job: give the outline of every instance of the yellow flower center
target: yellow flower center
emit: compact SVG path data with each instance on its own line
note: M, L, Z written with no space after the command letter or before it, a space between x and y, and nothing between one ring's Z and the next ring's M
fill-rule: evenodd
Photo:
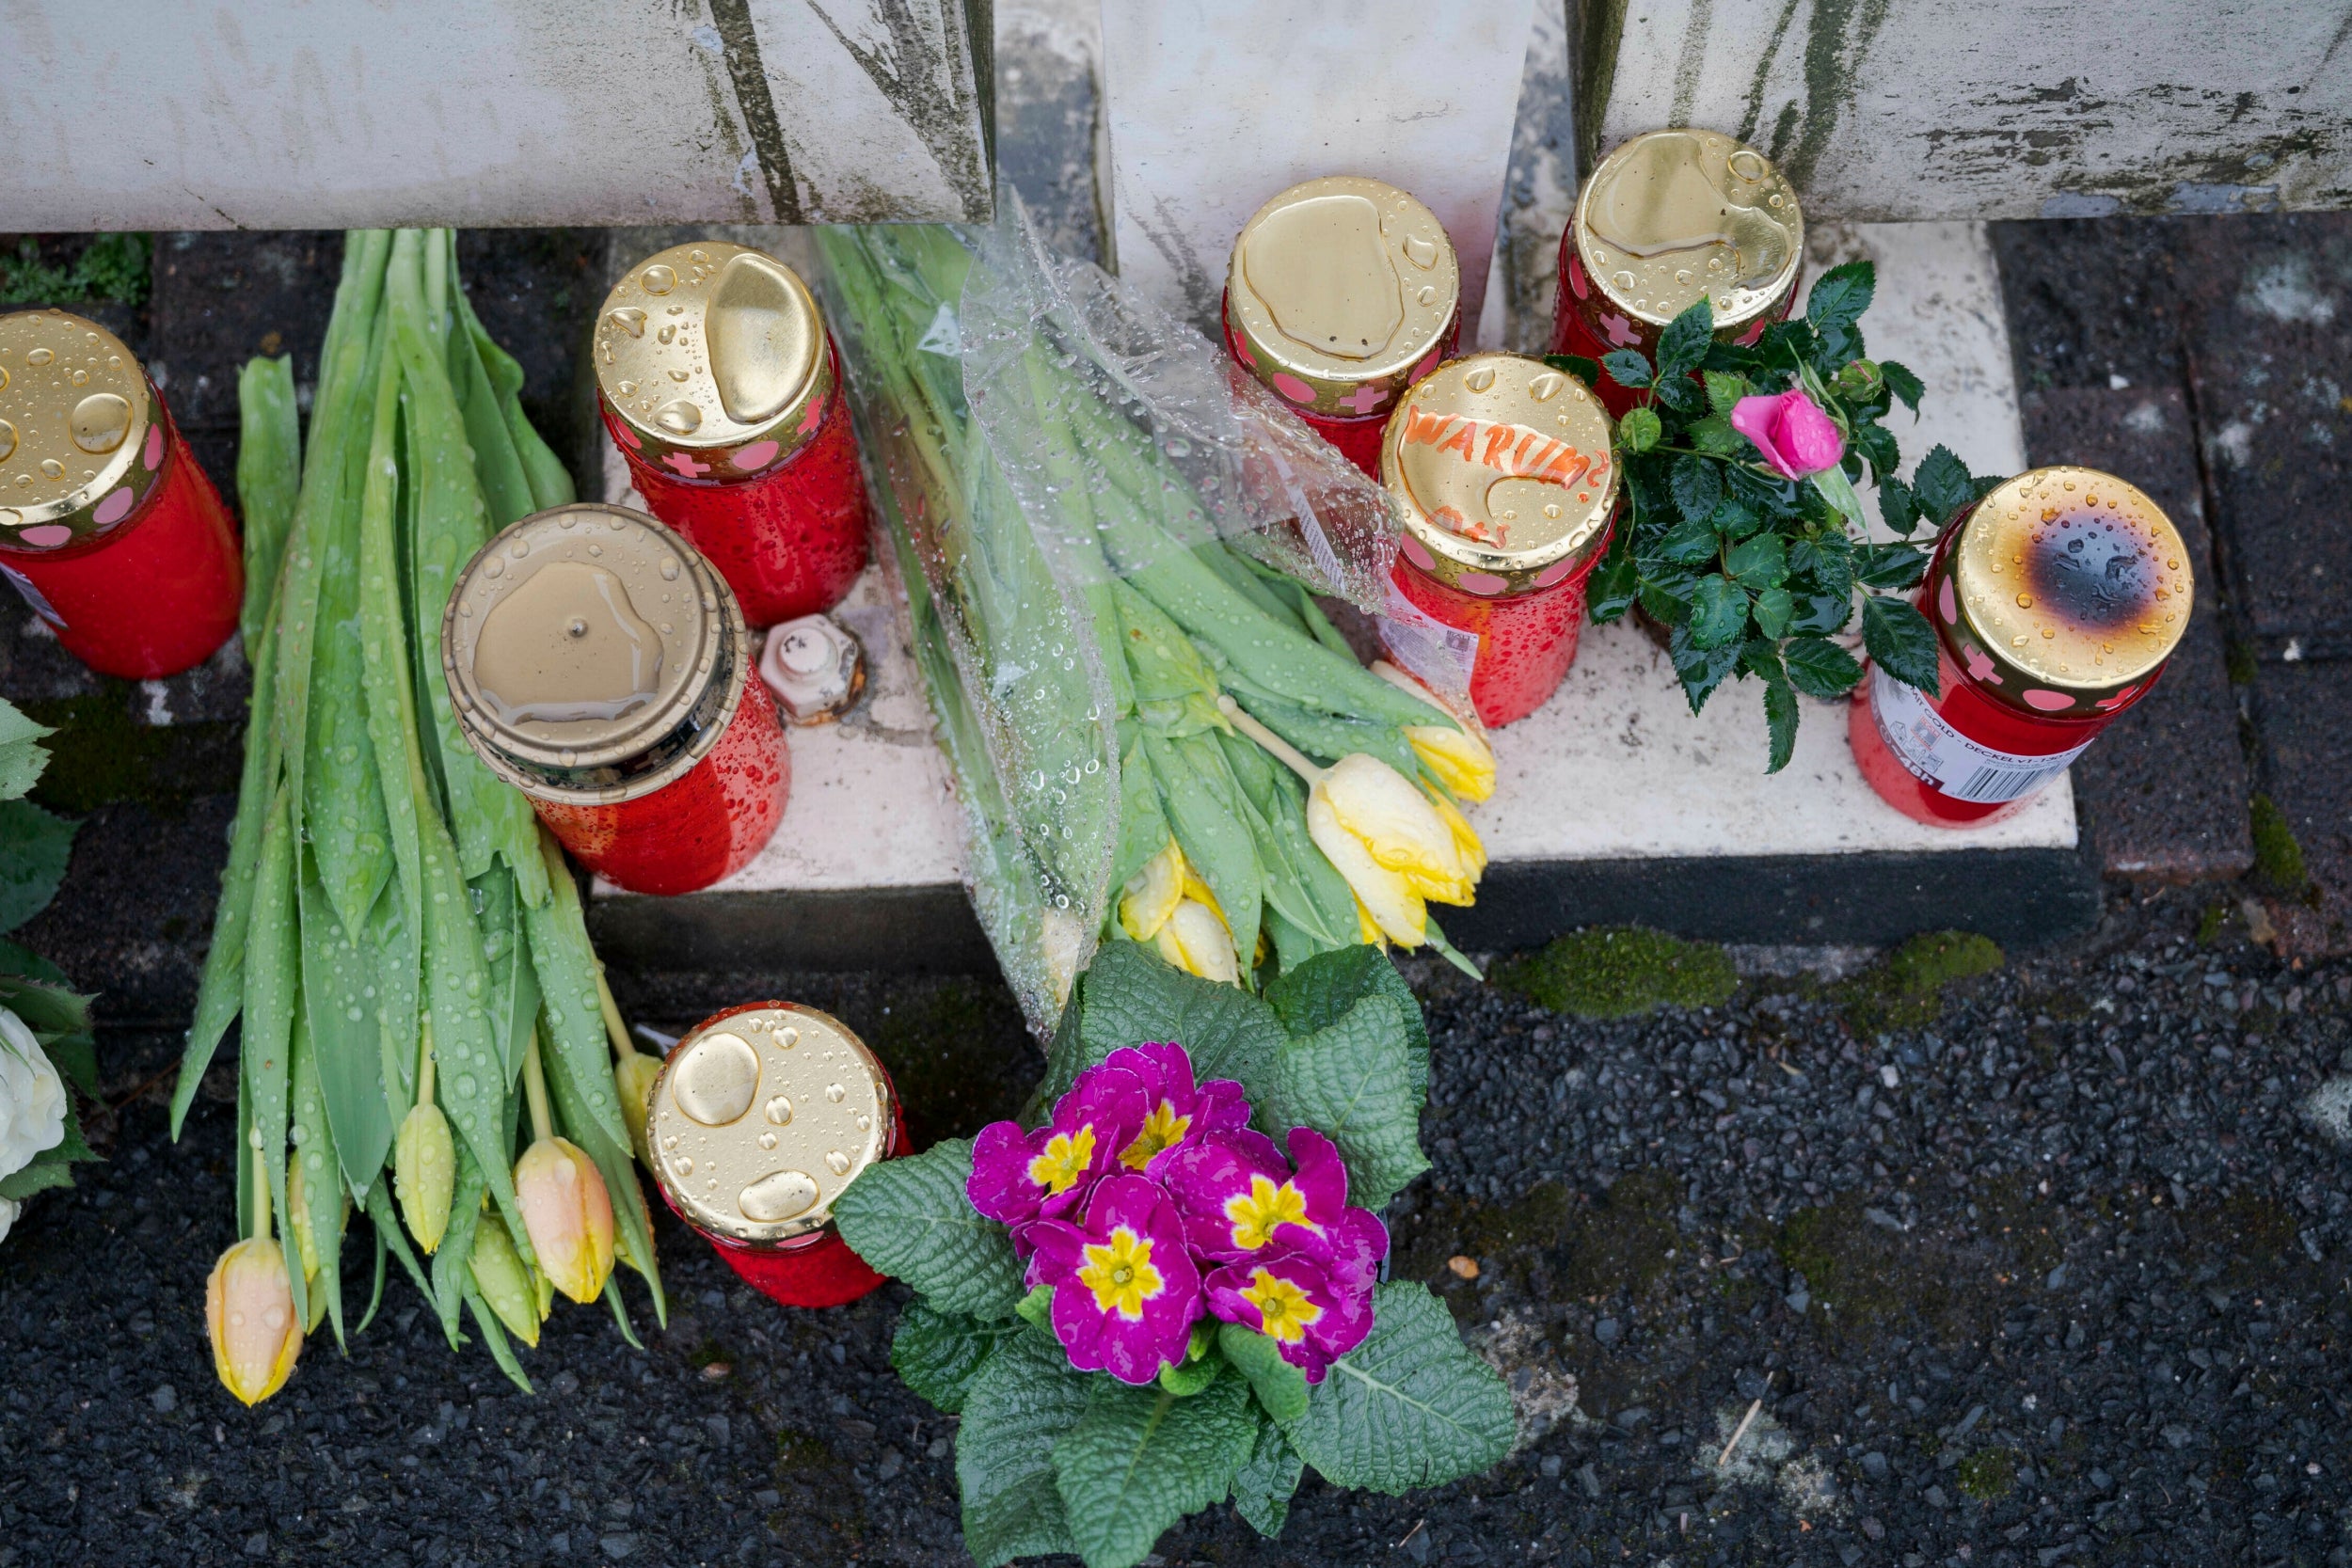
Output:
M1278 1185L1263 1174L1252 1176L1250 1192L1229 1197L1224 1206L1226 1215L1232 1223L1232 1243L1248 1251L1269 1244L1278 1227L1283 1223L1298 1224L1320 1235L1320 1227L1308 1220L1305 1196L1288 1180Z
M1129 1323L1141 1320L1144 1303L1158 1296L1164 1289L1165 1279L1151 1260L1153 1243L1122 1226L1115 1227L1107 1243L1089 1243L1082 1249L1085 1259L1076 1275L1092 1292L1100 1311L1115 1311Z
M1142 1172L1156 1154L1175 1145L1183 1139L1189 1128L1190 1117L1177 1115L1170 1101L1163 1100L1151 1112L1140 1133L1121 1154L1121 1164L1138 1172Z
M1091 1164L1095 1141L1093 1129L1089 1123L1082 1125L1074 1133L1055 1133L1042 1151L1032 1159L1027 1169L1029 1179L1052 1196L1059 1196L1076 1183Z
M1254 1271L1251 1284L1239 1293L1261 1313L1263 1333L1280 1343L1291 1344L1303 1340L1306 1329L1324 1316L1324 1309L1310 1299L1302 1288L1262 1268Z

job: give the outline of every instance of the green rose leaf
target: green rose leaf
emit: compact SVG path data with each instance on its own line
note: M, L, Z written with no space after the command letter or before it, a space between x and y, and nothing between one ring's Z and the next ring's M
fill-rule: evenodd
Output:
M37 742L55 731L29 719L7 700L0 697L0 800L14 800L28 793L46 767L49 752Z
M1778 586L1787 580L1788 569L1784 540L1777 533L1757 533L1732 547L1725 562L1731 574L1742 586L1757 590Z
M1760 638L1750 641L1743 649L1740 660L1742 672L1759 676L1764 684L1764 707L1769 736L1768 775L1781 770L1791 758L1800 717L1795 694L1788 682L1776 641Z
M1232 1494L1236 1509L1252 1528L1269 1539L1278 1537L1286 1523L1288 1506L1303 1476L1304 1463L1275 1421L1262 1418L1252 1456L1232 1480Z
M1925 388L1922 379L1906 367L1891 360L1881 360L1880 369L1887 388L1897 400L1916 416Z
M1708 520L1714 531L1725 538L1736 541L1747 537L1763 525L1763 518L1756 510L1734 499L1725 499L1715 510Z
M1548 366L1576 377L1591 388L1597 389L1601 372L1599 364L1589 357L1572 355L1548 355L1541 357Z
M1878 488L1881 517L1891 531L1906 537L1915 530L1921 518L1921 508L1909 485L1890 473L1882 479Z
M1278 1421L1295 1421L1305 1414L1310 1391L1302 1370L1282 1358L1273 1338L1232 1322L1219 1324L1218 1345L1225 1357L1247 1379L1265 1411Z
M1722 540L1708 517L1686 515L1668 529L1656 546L1658 558L1681 565L1711 564L1717 558Z
M1729 456L1747 444L1746 439L1732 427L1727 418L1720 415L1711 415L1692 423L1685 433L1685 437L1695 450L1712 456Z
M1703 296L1669 323L1661 333L1657 378L1662 382L1670 378L1686 377L1698 371L1712 341L1713 325L1710 301Z
M1735 671L1740 647L1737 641L1712 649L1701 649L1690 641L1688 626L1677 626L1669 642L1669 654L1693 714L1702 711L1708 697Z
M1939 683L1936 634L1917 610L1907 602L1875 594L1867 594L1861 599L1865 647L1883 673L1931 695L1937 691Z
M1670 476L1670 488L1677 508L1686 520L1704 525L1723 499L1721 466L1708 459L1684 454L1676 458Z
M1263 1002L1233 986L1216 983L1176 970L1136 943L1105 942L1082 978L1072 1006L1079 1015L1077 1028L1059 1031L1039 1094L1048 1103L1068 1090L1079 1071L1104 1061L1113 1050L1151 1041L1174 1041L1185 1047L1199 1079L1230 1078L1240 1082L1253 1101L1270 1085L1273 1065L1285 1033L1279 1019Z
M1693 419L1702 415L1706 409L1704 392L1697 383L1685 374L1661 379L1654 387L1654 394L1661 404L1678 415Z
M868 1166L835 1197L832 1213L843 1238L875 1270L905 1281L938 1309L990 1321L1010 1317L1023 1297L1023 1271L1005 1227L975 1212L965 1193L973 1159L970 1140L945 1140L922 1153Z
M1330 1023L1292 1039L1279 1055L1273 1093L1255 1101L1260 1131L1279 1139L1294 1126L1311 1127L1332 1139L1347 1168L1351 1202L1375 1211L1429 1165L1419 1146L1419 1119L1427 1076L1425 1036L1420 1034L1418 1006L1409 999L1382 991L1364 994Z
M1842 630L1853 614L1851 588L1832 593L1802 589L1794 594L1796 610L1788 628L1789 634L1804 636L1824 636Z
M1743 376L1709 369L1702 376L1709 407L1713 414L1727 420L1740 401L1750 394L1750 388Z
M1745 631L1749 606L1748 595L1742 588L1719 573L1700 578L1693 599L1689 631L1692 643L1700 650L1716 648L1739 640Z
M1854 449L1867 460L1875 476L1882 481L1892 477L1899 462L1899 447L1893 434L1883 426L1868 420L1867 417L1857 417L1852 432Z
M1662 422L1653 409L1642 407L1630 410L1618 421L1618 438L1628 451L1637 453L1647 451L1657 444L1662 433Z
M1920 461L1910 485L1919 506L1930 521L1941 527L1976 501L1976 489L1966 466L1949 450L1939 443Z
M1783 650L1787 673L1795 689L1808 696L1826 701L1845 696L1860 679L1861 667L1843 648L1820 636L1802 636L1789 639Z
M1649 361L1638 352L1630 349L1620 349L1605 355L1600 364L1608 375L1621 386L1629 389L1641 389L1649 386L1652 378Z
M1637 594L1638 601L1644 611L1661 623L1671 626L1679 626L1688 621L1691 613L1690 594L1694 587L1694 579L1677 572L1669 579L1649 578L1643 581Z
M1439 1484L1485 1470L1505 1457L1514 1437L1512 1401L1500 1377L1463 1345L1449 1310L1422 1285L1393 1282L1377 1287L1374 1300L1375 1326L1360 1347L1333 1364L1310 1394L1307 1413L1284 1429L1293 1448L1325 1478L1337 1485L1390 1493Z
M967 1387L955 1448L965 1545L982 1568L996 1568L1015 1558L1076 1551L1056 1474L1055 1445L1082 1421L1095 1378L1072 1371L1060 1348L1042 1336L1025 1331L1007 1338L993 1350Z
M1180 1398L1154 1386L1132 1386L1107 1376L1089 1378L1086 1404L1076 1422L1054 1442L1052 1459L1071 1538L1089 1568L1129 1568L1149 1554L1160 1536L1187 1514L1225 1500L1236 1473L1252 1456L1258 1434L1247 1381L1231 1370L1193 1398Z
M1816 281L1808 295L1804 319L1818 333L1851 325L1868 309L1874 295L1875 269L1867 260L1848 262L1825 271Z
M1810 577L1820 591L1841 597L1850 596L1854 586L1852 545L1841 531L1828 531L1812 537L1798 537L1788 545L1788 562L1791 572Z
M10 931L41 911L54 897L68 866L72 844L78 823L54 815L26 800L0 800L0 932Z
M1631 552L1631 528L1620 527L1613 531L1601 563L1596 568L1587 584L1588 615L1595 625L1608 624L1623 616L1634 601L1640 587L1639 569Z
M983 1323L963 1314L940 1311L919 1299L903 1310L891 1346L891 1364L910 1388L946 1414L961 1412L976 1376L998 1344L1020 1329L1001 1323Z
M1751 614L1757 631L1764 638L1776 640L1784 635L1794 611L1794 600L1786 587L1771 587L1756 594L1751 607Z
M1929 558L1925 552L1907 543L1864 544L1855 550L1856 578L1865 587L1887 590L1903 590L1917 586L1927 568Z

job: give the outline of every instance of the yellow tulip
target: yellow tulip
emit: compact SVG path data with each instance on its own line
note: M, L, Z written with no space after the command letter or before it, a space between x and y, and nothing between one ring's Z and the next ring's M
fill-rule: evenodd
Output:
M217 1373L225 1387L249 1407L283 1387L299 1355L304 1332L294 1317L287 1262L278 1241L256 1236L234 1243L221 1255L206 1282L206 1319Z
M1424 901L1406 877L1380 866L1361 841L1341 825L1327 794L1318 786L1311 789L1305 816L1310 836L1353 890L1359 906L1360 920L1368 921L1374 933L1383 936L1410 950L1425 942L1426 913Z
M1470 881L1474 884L1482 875L1487 863L1487 855L1478 835L1455 804L1442 789L1424 787L1424 793L1451 833Z
M518 1208L540 1267L557 1289L576 1302L588 1303L598 1298L612 1269L614 1253L612 1208L601 1174L586 1153L559 1135L538 1138L516 1164L514 1176Z
M1239 983L1238 960L1230 928L1214 904L1185 896L1155 934L1154 945L1166 962L1200 977L1225 984Z
M448 1121L437 1104L428 1099L420 1101L404 1118L394 1143L394 1186L404 1220L425 1254L435 1253L446 1231L453 1199L455 1170L454 1146Z
M1496 758L1483 728L1475 718L1454 714L1459 727L1441 725L1406 726L1402 731L1414 752L1454 796L1475 802L1486 800L1495 789ZM1373 671L1402 689L1452 714L1451 706L1441 702L1430 688L1394 665L1381 659L1373 665Z
M469 1262L476 1288L500 1322L528 1346L536 1347L542 1317L537 1287L531 1271L524 1264L500 1215L486 1212L477 1222Z
M1342 758L1311 785L1311 832L1313 798L1321 796L1327 809L1327 819L1359 842L1375 863L1404 878L1422 899L1466 906L1473 901L1473 873L1464 861L1453 829L1421 790L1387 763L1362 752ZM1377 916L1380 904L1367 897Z
M1134 942L1151 942L1173 914L1184 895L1184 883L1190 870L1177 843L1171 838L1161 851L1127 880L1122 889L1118 911L1121 927Z
M664 1062L660 1056L633 1051L616 1060L614 1070L615 1088L635 1153L650 1168L652 1162L645 1136L653 1086Z

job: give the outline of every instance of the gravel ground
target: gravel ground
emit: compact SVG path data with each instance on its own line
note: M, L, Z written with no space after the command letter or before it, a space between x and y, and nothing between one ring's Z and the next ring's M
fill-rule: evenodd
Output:
M1525 1447L1487 1478L1399 1499L1345 1496L1309 1481L1280 1544L1263 1543L1229 1513L1200 1519L1161 1544L1165 1563L2344 1563L2351 1560L2342 1356L2352 1213L2342 1148L2351 1125L2352 967L2282 967L2203 895L2115 895L2099 934L1956 986L1932 1026L1857 1036L1836 989L1807 975L1751 977L1728 1007L1583 1023L1418 964L1437 1050L1425 1137L1437 1164L1395 1207L1396 1270L1436 1284L1516 1390ZM896 1290L830 1313L787 1313L749 1293L675 1224L661 1234L672 1322L632 1352L599 1311L561 1310L530 1364L540 1392L519 1396L475 1349L453 1357L402 1281L348 1360L314 1342L287 1391L247 1413L213 1380L200 1327L201 1277L229 1236L230 1105L209 1094L175 1148L151 1097L122 1114L107 1164L32 1210L0 1253L0 1563L313 1560L329 1552L373 1562L946 1563L959 1561L948 1422L903 1391L886 1368ZM931 1134L967 1129L1014 1102L1038 1064L993 985L828 977L798 989L883 1040ZM107 1041L124 1092L169 1059L168 1038L123 1034Z

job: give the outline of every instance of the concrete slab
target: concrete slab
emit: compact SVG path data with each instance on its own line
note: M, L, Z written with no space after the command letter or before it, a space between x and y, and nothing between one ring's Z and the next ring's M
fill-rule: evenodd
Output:
M2295 836L2310 882L2306 888L2271 901L2272 921L2287 952L2306 958L2352 951L2352 792L2344 782L2352 776L2352 684L2341 663L2265 663L2257 673L2256 687L2265 745L2264 786Z

